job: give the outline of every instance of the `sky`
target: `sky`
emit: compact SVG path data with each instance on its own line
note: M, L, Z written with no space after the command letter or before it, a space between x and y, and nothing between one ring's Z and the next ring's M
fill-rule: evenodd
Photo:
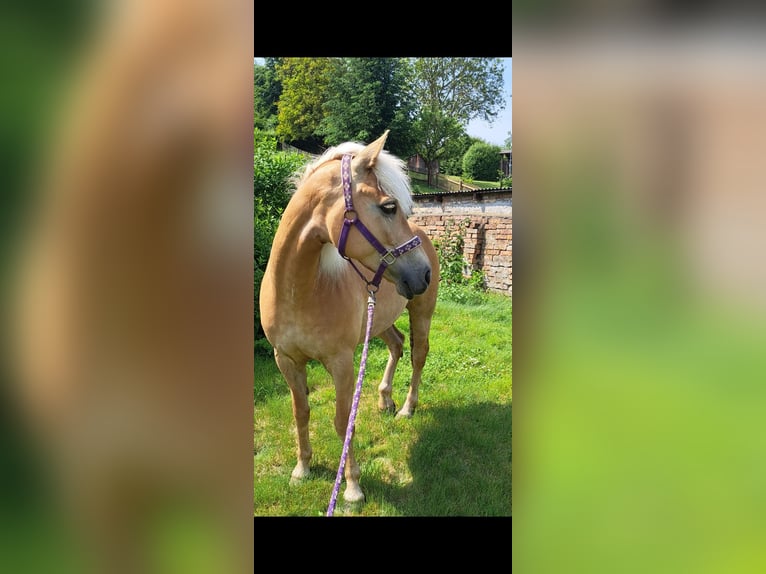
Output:
M503 92L506 102L506 107L499 113L497 117L491 125L487 122L480 120L474 120L469 123L466 130L468 135L482 139L491 144L498 145L504 148L504 143L512 129L512 58L501 58L504 62L504 85Z
M502 58L504 65L504 85L503 92L506 102L505 108L499 113L497 117L491 124L482 120L474 120L469 123L466 130L468 135L482 139L492 144L504 147L504 143L512 129L512 58ZM255 58L255 63L263 64L263 58Z

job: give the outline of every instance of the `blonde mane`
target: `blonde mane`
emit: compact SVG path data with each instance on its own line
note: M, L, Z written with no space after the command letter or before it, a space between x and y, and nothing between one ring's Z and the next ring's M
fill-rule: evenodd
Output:
M408 216L412 213L412 205L411 188L405 162L383 149L378 156L376 163L373 169L381 189L388 195L396 199L404 213ZM296 178L296 189L314 173L320 166L329 161L339 159L346 154L354 155L364 148L363 144L356 142L345 142L327 150L315 160L307 165L303 171Z

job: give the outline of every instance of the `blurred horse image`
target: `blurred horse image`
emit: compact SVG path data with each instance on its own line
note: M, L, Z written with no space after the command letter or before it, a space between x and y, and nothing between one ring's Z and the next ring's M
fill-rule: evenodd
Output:
M15 277L12 355L19 408L48 466L50 482L94 572L143 573L159 571L172 553L168 540L191 552L205 552L212 565L200 572L252 572L252 166L252 72L253 4L239 0L133 0L109 3L94 40L87 46L48 156L41 161L40 192L20 243Z

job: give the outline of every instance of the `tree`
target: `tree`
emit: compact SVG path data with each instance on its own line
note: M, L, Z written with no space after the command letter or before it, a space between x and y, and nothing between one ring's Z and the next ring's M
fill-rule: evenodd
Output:
M275 58L266 58L264 65L254 64L254 128L270 131L276 128L277 104L282 90L281 83L277 78L276 67L281 59Z
M276 132L281 139L301 145L305 148L316 150L321 141L315 133L324 115L323 106L327 98L328 88L337 64L332 58L284 58L276 66L277 79L281 82L282 92L277 103L278 117Z
M512 149L512 132L510 131L509 130L507 139L504 142L504 146L509 149Z
M345 58L339 61L329 87L324 109L325 114L316 133L323 135L326 145L336 145L344 141L353 140L367 143L378 137L387 129L391 130L386 147L397 156L406 157L412 154L414 149L411 128L414 109L407 86L410 78L410 65L407 60L398 58Z
M419 117L413 125L413 131L416 143L416 150L426 162L428 170L428 186L435 186L436 167L442 158L453 157L456 153L464 135L464 129L455 119L447 116L437 109L422 109Z
M499 173L500 155L500 147L479 141L473 144L464 155L463 160L463 173L465 177L476 180L491 181L498 179Z
M458 140L451 141L447 149L448 152L439 161L439 173L443 173L449 175L462 176L463 172L463 157L473 143L481 140L464 133L456 139Z
M450 143L462 133L470 120L480 118L491 122L505 106L503 95L503 61L498 58L419 58L414 60L414 72L412 86L413 96L420 106L416 123L418 136L416 150L424 159L428 167L428 183L432 186L436 168L436 163L441 157L448 156Z

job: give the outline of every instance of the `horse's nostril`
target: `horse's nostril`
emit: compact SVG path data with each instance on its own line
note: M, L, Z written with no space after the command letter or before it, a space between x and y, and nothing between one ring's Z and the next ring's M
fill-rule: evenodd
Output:
M426 285L430 284L431 275L431 271L430 269L426 271L425 276L425 281Z

